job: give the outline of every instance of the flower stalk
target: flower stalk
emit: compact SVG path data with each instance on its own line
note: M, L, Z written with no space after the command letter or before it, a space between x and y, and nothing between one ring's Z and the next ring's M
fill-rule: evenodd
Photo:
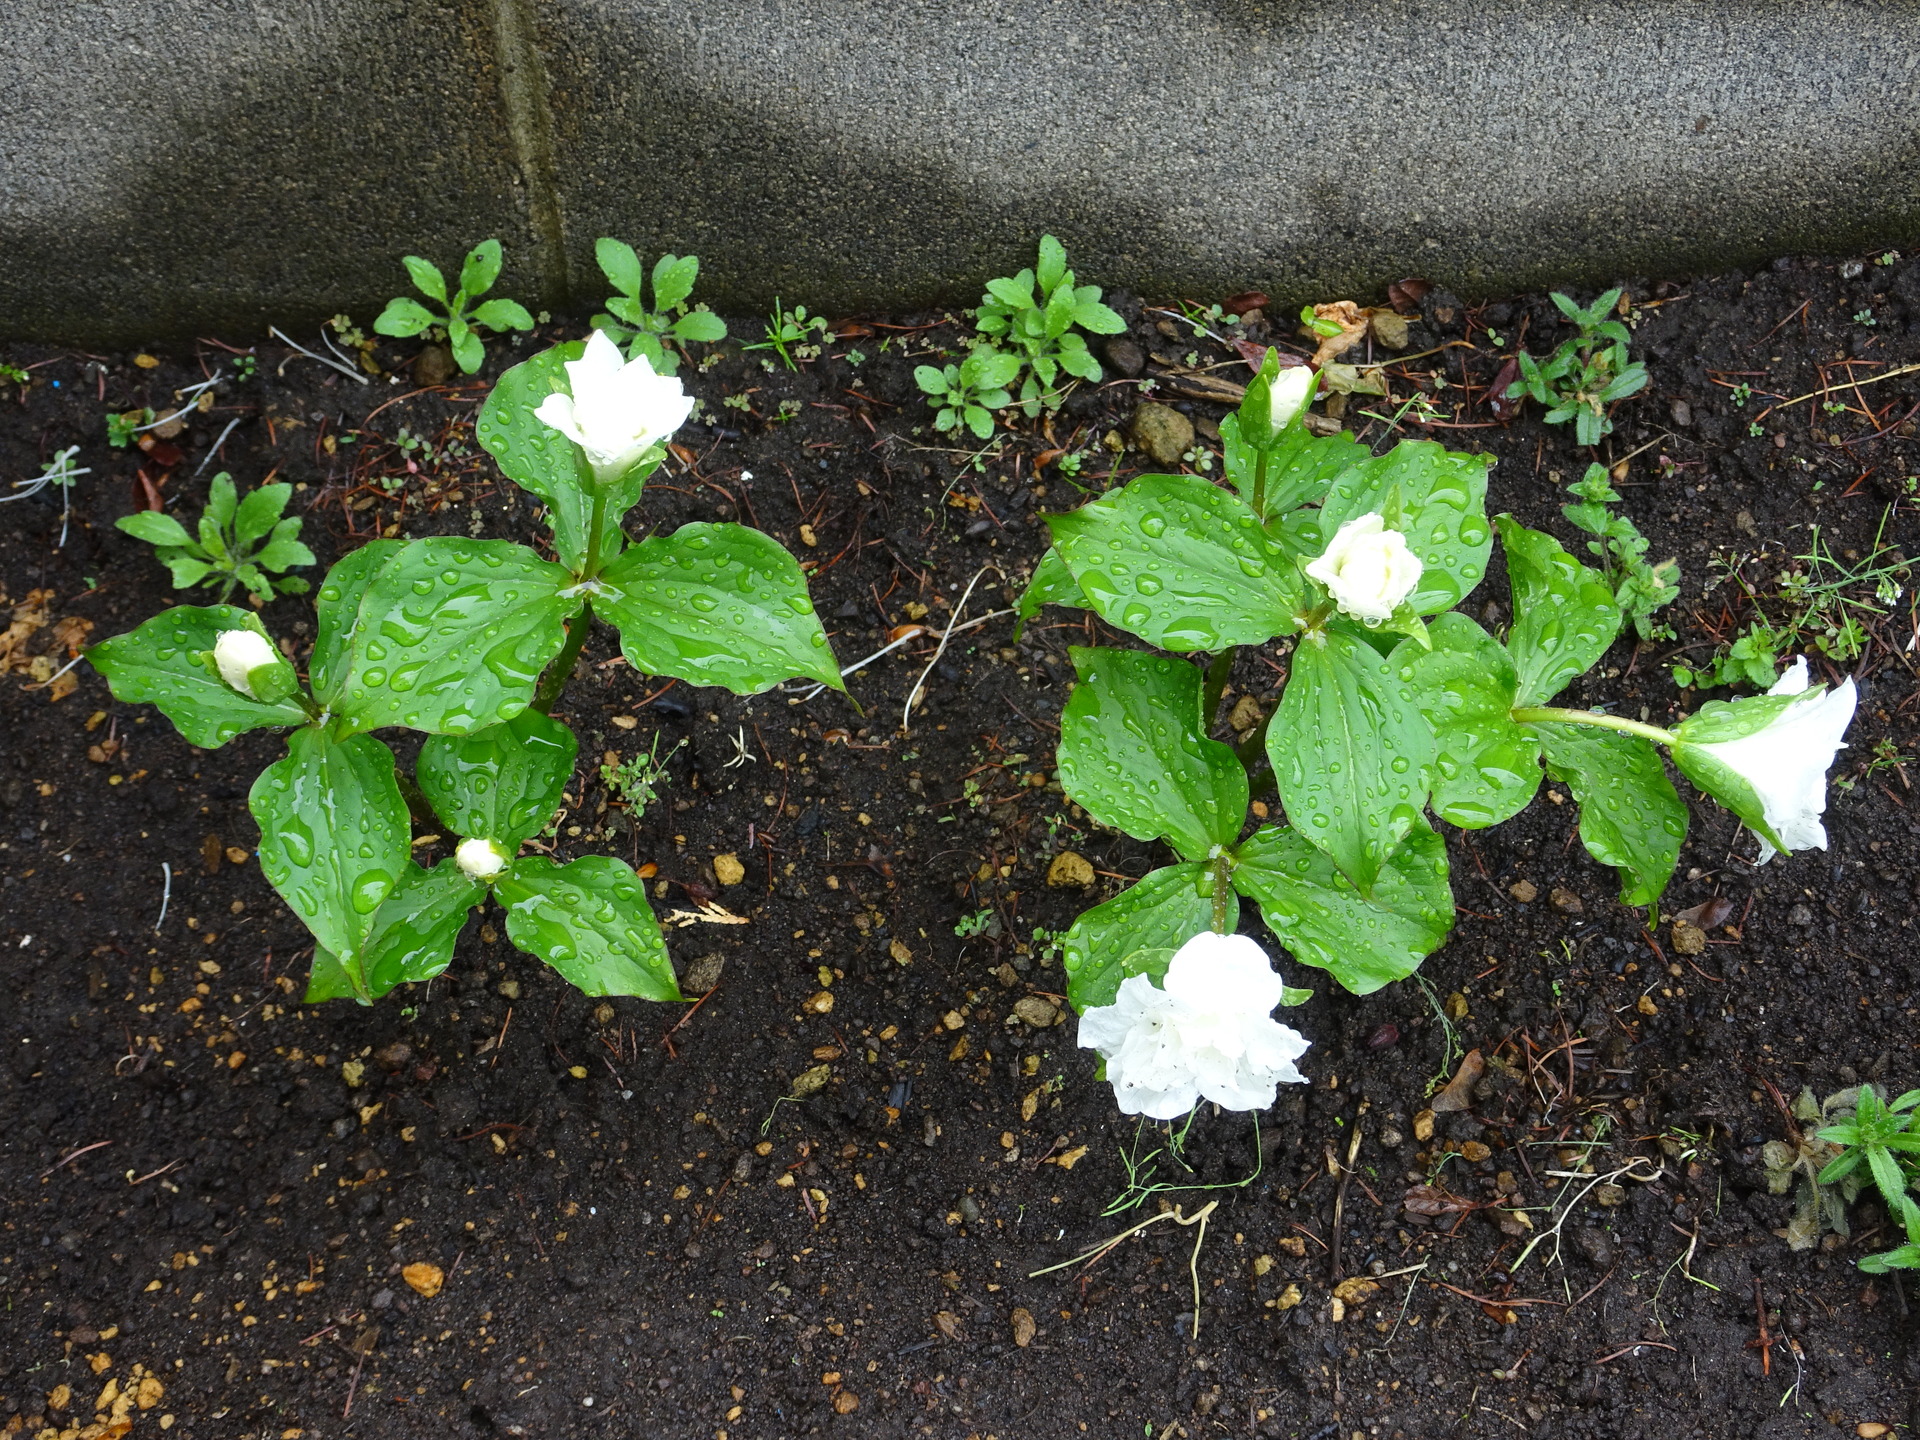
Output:
M1540 722L1580 725L1613 730L1647 739L1657 744L1670 747L1676 743L1676 736L1670 731L1660 727L1598 712L1557 707L1516 707L1510 712L1512 720L1519 725Z

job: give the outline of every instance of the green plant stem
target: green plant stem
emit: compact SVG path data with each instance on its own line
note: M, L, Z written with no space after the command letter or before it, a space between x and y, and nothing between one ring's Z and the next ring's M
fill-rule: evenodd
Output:
M1628 720L1598 712L1549 707L1517 707L1510 712L1513 722L1520 724L1544 722L1580 725L1613 730L1641 737L1670 748L1677 741L1672 732L1650 724Z
M541 714L548 714L559 698L574 670L592 624L591 602L586 602L568 625L567 638L561 651L545 674L530 708Z
M588 481L592 498L590 509L590 522L587 550L581 574L577 577L584 582L596 579L602 567L601 554L604 519L606 487L588 470Z
M1251 507L1263 525L1266 520L1266 484L1268 460L1268 451L1264 448L1257 450Z
M1237 654L1237 647L1233 647L1213 657L1207 667L1205 675L1202 714L1202 724L1209 729L1216 723L1218 709Z
M1211 927L1214 932L1220 934L1228 934L1228 901L1231 894L1231 877L1232 863L1230 857L1223 851L1212 859L1213 891L1212 898L1213 910Z

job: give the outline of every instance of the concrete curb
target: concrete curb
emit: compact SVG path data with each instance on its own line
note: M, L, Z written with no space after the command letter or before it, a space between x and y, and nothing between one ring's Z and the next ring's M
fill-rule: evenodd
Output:
M397 256L420 252L450 266L475 239L499 235L510 259L499 290L533 305L591 307L603 293L590 251L599 233L703 257L703 296L726 310L762 309L775 293L833 312L974 300L985 276L1026 263L1041 229L1063 236L1084 279L1145 292L1210 295L1254 285L1291 299L1374 293L1388 278L1421 273L1468 293L1738 264L1778 253L1912 243L1920 222L1920 0L1602 0L1356 0L1336 10L1250 0L654 0L337 0L325 8L277 0L22 0L0 43L9 80L0 114L0 334L82 343L258 329L346 310L364 323L403 284Z

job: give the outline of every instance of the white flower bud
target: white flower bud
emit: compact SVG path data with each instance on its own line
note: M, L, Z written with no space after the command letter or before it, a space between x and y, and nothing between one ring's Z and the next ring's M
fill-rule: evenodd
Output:
M1294 1063L1311 1045L1301 1034L1269 1018L1285 989L1263 950L1248 937L1207 932L1193 937L1173 955L1160 988L1142 974L1123 980L1112 1005L1086 1009L1079 1022L1079 1045L1102 1053L1120 1111L1160 1119L1179 1119L1204 1097L1232 1110L1259 1110L1272 1105L1280 1082L1305 1083Z
M508 858L492 840L476 837L462 840L455 852L455 860L461 870L472 879L487 880L496 876L507 867Z
M1280 369L1270 384L1267 419L1269 434L1263 440L1259 437L1249 437L1257 444L1271 445L1277 441L1304 407L1315 381L1315 371L1303 365Z
M589 338L583 358L566 364L572 394L553 393L534 411L537 418L581 446L598 479L611 482L634 465L654 444L667 438L688 418L694 404L676 377L656 375L645 355L623 363L618 347L600 330Z
M259 699L249 682L251 672L261 667L280 663L281 657L265 636L251 629L237 628L221 632L217 638L213 652L216 667L223 681L239 693L251 699Z
M1377 512L1357 517L1343 524L1321 556L1304 567L1306 575L1325 585L1341 612L1374 626L1389 619L1416 587L1424 568L1422 562L1411 552L1402 533L1385 527L1383 517Z

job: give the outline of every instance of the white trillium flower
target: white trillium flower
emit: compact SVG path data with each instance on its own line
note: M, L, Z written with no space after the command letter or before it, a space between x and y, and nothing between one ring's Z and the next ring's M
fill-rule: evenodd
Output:
M581 360L566 362L571 394L551 393L534 412L537 418L581 446L599 481L611 481L629 469L655 444L666 439L687 420L695 403L675 377L657 375L644 354L624 363L619 350L603 331L594 331Z
M1410 550L1402 533L1386 527L1382 515L1376 512L1353 518L1342 525L1320 557L1303 567L1307 575L1325 586L1341 611L1372 626L1386 621L1415 589L1425 566Z
M220 632L216 640L213 652L216 667L222 680L239 693L251 699L260 699L249 683L249 674L260 667L279 664L282 658L266 637L251 629L237 628Z
M1769 696L1806 696L1783 710L1758 731L1736 739L1693 745L1744 779L1759 798L1766 823L1788 849L1828 848L1822 817L1827 804L1827 774L1855 712L1858 694L1851 676L1835 689L1809 695L1808 663L1802 655L1768 691ZM1759 864L1769 861L1779 851L1765 836L1760 836Z
M1173 955L1160 988L1142 974L1123 980L1112 1005L1089 1008L1079 1019L1079 1045L1102 1053L1120 1112L1158 1119L1179 1119L1203 1097L1231 1110L1261 1110L1273 1104L1279 1082L1305 1083L1294 1063L1311 1045L1307 1038L1269 1018L1285 989L1261 947L1246 936L1209 933L1194 936Z
M455 852L456 863L467 876L476 880L492 879L507 867L508 858L492 840L477 837L462 840Z

